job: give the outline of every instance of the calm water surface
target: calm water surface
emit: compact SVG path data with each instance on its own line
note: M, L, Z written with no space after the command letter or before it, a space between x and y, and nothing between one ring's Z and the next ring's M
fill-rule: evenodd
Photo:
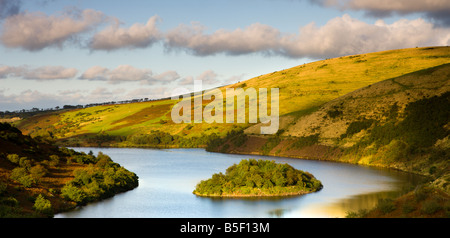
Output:
M165 150L151 149L116 148L73 148L78 151L83 151L87 153L91 150L96 154L100 151L110 156L113 160L139 176L139 186L133 190L120 194L108 199L79 208L73 211L56 215L57 218L70 218L74 217L85 218L202 218L255 218L278 217L344 217L348 211L355 211L362 209L372 208L380 198L393 197L405 187L415 184L417 177L407 174L391 170L377 169L348 164L267 156L235 155L206 152L202 149L169 149ZM324 187L321 191L306 195L284 198L262 198L257 199L241 198L214 199L195 196L192 192L198 182L210 178L213 173L224 172L229 166L248 158L272 160L281 163L287 163L298 169L310 172L321 181Z

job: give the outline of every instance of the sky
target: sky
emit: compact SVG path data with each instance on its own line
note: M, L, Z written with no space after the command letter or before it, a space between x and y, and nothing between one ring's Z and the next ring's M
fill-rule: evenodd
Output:
M450 44L450 0L241 0L107 0L0 0L0 111L10 111L35 108L48 108L144 98L154 99L171 96L176 88L194 89L194 80L201 80L204 89L226 85L310 62L329 58L394 49L429 46L446 46Z

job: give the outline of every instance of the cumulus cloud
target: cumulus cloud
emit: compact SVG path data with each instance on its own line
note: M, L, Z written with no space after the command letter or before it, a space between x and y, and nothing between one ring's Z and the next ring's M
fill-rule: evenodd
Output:
M179 74L175 71L169 70L171 71L167 71L160 74L156 75L153 76L154 79L163 83L169 83L180 78Z
M201 80L203 84L210 84L208 85L219 83L218 76L214 71L210 70L207 70L205 71L197 77L197 80Z
M316 26L314 22L300 28L297 34L282 33L273 27L261 24L254 24L244 29L237 29L233 31L219 30L211 34L204 34L205 28L197 24L190 26L182 25L167 33L166 38L166 48L184 50L189 53L201 56L214 55L220 53L231 55L258 53L297 58L305 57L314 58L326 58L338 56L409 47L435 45L450 45L450 29L437 27L421 18L414 20L401 19L391 24L387 24L380 19L373 24L367 23L346 15L332 19L322 26Z
M108 81L109 83L114 84L122 82L144 81L151 79L152 71L148 69L139 69L134 67L130 65L120 65L116 68L111 70L103 67L98 66L94 66L86 70L78 79L97 80Z
M437 27L433 24L421 18L413 20L401 19L390 24L385 23L383 20L377 20L374 24L370 24L351 17L346 14L344 16L335 18L331 20L324 26L318 27L313 24L308 25L300 29L299 34L293 38L297 43L287 41L285 46L291 56L296 56L306 54L319 57L322 56L337 56L349 54L355 54L379 51L393 49L435 45L442 46L450 45L450 28Z
M70 40L74 40L78 34L91 30L93 27L105 21L105 17L103 13L95 10L87 9L82 11L65 12L57 16L47 16L46 14L38 12L27 12L16 14L5 19L3 26L3 30L0 37L1 42L7 47L16 48L20 48L31 51L38 51L48 47L57 47L61 48L66 41Z
M171 96L170 95L171 90L170 90L166 87L153 87L149 88L141 88L133 90L132 90L125 95L128 98L149 98L153 99L164 98Z
M446 28L435 28L434 25L422 19L411 20L403 19L387 25L383 20L376 21L375 24L369 24L353 18L346 14L344 16L335 18L326 23L324 26L318 27L313 23L301 28L298 34L284 36L280 43L281 47L282 53L290 57L300 57L304 56L314 58L333 57L351 54L357 54L378 51L419 46L440 45L448 45L450 42L450 29Z
M177 72L173 71L167 71L163 73L154 75L150 69L142 69L136 68L130 65L120 65L114 69L110 69L99 66L94 66L86 70L78 79L93 80L97 80L106 81L112 84L115 84L123 82L139 82L142 84L149 84L160 83L164 84L172 82L180 77Z
M45 80L66 79L70 79L75 77L78 71L77 69L73 68L67 68L60 66L45 66L36 68L32 68L25 66L13 67L15 66L0 66L0 79L3 79L11 77L34 80Z
M191 76L187 76L179 79L177 82L177 84L184 87L189 86L194 86L195 80L199 80L202 81L202 85L206 85L210 86L215 85L222 83L220 79L218 74L212 70L206 70L196 77Z
M244 29L237 29L232 31L228 31L223 29L218 30L211 34L205 34L206 27L203 26L197 23L194 23L190 26L184 25L180 25L166 34L165 45L167 49L185 49L196 55L204 56L205 55L213 55L219 53L223 53L231 55L237 55L258 52L265 52L270 53L271 50L275 48L277 44L277 40L280 36L279 30L263 24L257 23L251 25Z
M381 0L377 1L369 0L310 0L310 1L326 7L332 7L344 10L362 10L368 15L378 17L382 17L389 16L393 14L402 14L421 13L428 18L433 20L440 24L450 26L450 0Z
M156 23L161 19L157 16L152 16L145 25L138 23L134 24L128 28L120 28L118 22L95 34L92 39L90 43L90 48L94 50L104 50L108 51L115 50L123 48L145 48L160 40L162 34L156 26Z

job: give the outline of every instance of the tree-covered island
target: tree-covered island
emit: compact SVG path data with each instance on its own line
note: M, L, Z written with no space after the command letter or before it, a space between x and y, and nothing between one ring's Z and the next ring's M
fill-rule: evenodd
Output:
M298 170L287 164L280 164L273 161L249 159L250 160L243 160L238 164L234 164L227 169L225 174L221 173L213 174L211 179L203 180L198 184L193 192L196 195L210 197L252 197L275 196L284 196L299 195L318 191L323 187L321 182L310 173Z

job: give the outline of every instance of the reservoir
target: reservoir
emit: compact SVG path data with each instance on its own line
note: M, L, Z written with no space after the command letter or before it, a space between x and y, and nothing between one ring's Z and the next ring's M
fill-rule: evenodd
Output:
M347 212L373 208L381 198L393 198L405 189L415 185L419 178L410 174L392 170L368 167L350 164L279 157L246 155L225 154L208 152L203 149L147 149L125 148L72 148L87 153L91 150L95 155L100 151L108 155L116 162L139 176L139 186L133 190L124 193L118 194L111 198L81 207L69 212L56 214L55 218L271 218L275 217L298 218L322 218L345 217ZM197 183L210 178L215 173L224 172L228 167L245 159L258 159L273 160L278 163L287 163L298 169L312 173L315 177L321 181L324 187L318 192L299 196L285 197L255 198L216 198L198 197L192 193Z

